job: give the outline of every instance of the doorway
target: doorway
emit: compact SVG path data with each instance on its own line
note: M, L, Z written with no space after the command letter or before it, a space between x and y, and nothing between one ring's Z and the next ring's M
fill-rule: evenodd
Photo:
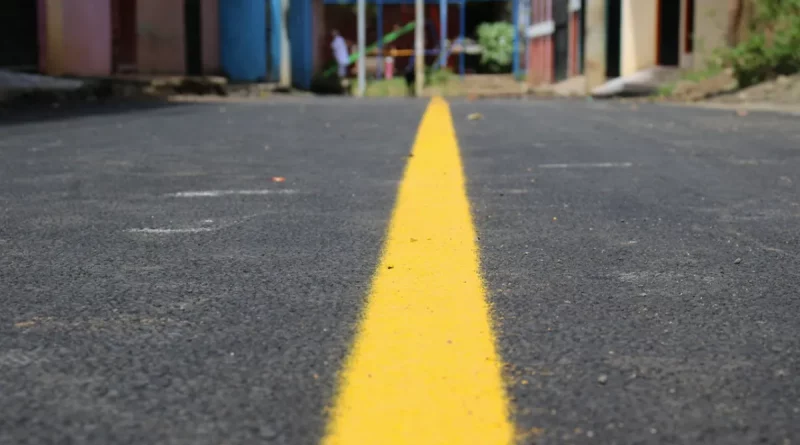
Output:
M621 57L621 17L622 9L621 0L607 0L606 23L606 31L607 35L606 44L606 77L609 79L619 77L620 73Z
M579 41L578 58L579 74L585 74L585 56L584 58L585 51L586 21L586 6L587 0L581 0L581 7L579 17Z
M694 38L695 6L695 0L686 0L687 6L687 13L685 26L685 30L684 53L693 53L694 49Z
M202 65L202 39L201 35L202 31L201 18L201 0L185 0L184 5L185 48L186 73L189 75L202 75L203 68Z
M678 66L680 62L680 50L681 46L680 31L681 1L675 0L658 0L658 31L657 64L663 66Z
M568 0L555 0L552 5L553 9L553 19L555 27L553 37L554 63L554 80L558 82L568 78L568 70L570 50L569 31L570 12L568 6Z
M111 3L112 25L112 59L113 71L116 73L127 73L136 71L136 60L137 56L136 43L136 0L113 0Z
M36 71L38 66L38 31L37 2L32 0L2 0L3 5L0 9L0 67L23 71Z

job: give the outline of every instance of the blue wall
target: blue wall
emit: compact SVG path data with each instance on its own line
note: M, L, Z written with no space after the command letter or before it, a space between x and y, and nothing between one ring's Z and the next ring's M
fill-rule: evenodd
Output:
M267 54L266 41L266 0L224 0L219 2L220 38L220 55L223 72L234 82L250 82L263 81L266 77L266 60Z
M289 10L289 36L291 51L291 67L292 83L294 87L301 89L310 89L313 72L313 23L312 0L291 0Z
M281 43L282 13L282 0L269 0L269 33L268 40L269 44L268 61L268 71L267 76L269 81L277 82L280 77Z

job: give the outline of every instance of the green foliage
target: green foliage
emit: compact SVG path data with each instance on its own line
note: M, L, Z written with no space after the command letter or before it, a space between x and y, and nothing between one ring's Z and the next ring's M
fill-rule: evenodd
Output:
M667 97L671 96L674 92L676 87L676 83L667 83L669 84L660 85L657 90L656 95L656 96L663 97Z
M426 77L426 85L431 86L443 86L448 84L451 82L458 80L458 76L448 69L447 68L443 69L436 68L429 71Z
M740 87L745 87L781 75L786 75L800 72L800 0L756 0L756 12L752 26L752 35L734 48L722 50L719 55L721 63L732 68Z
M514 27L509 22L497 22L493 23L483 23L477 28L478 41L483 49L481 59L481 63L487 67L492 72L496 72L507 71L512 62L513 52L513 47Z

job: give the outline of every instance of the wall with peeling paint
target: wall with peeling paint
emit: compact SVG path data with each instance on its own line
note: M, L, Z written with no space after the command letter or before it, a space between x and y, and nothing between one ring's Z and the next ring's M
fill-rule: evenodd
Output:
M111 71L111 19L110 2L106 0L83 0L79 2L63 0L45 0L39 3L42 8L39 16L45 20L40 25L40 35L42 39L40 62L40 70L45 74L56 75L101 76L109 75Z

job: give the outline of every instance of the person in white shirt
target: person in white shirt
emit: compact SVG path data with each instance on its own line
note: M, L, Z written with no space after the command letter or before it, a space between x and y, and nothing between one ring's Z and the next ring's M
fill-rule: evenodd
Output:
M333 38L331 45L334 57L338 65L338 69L337 73L340 78L345 78L347 74L347 68L349 65L349 54L346 41L340 34L339 31L334 29L331 33Z

